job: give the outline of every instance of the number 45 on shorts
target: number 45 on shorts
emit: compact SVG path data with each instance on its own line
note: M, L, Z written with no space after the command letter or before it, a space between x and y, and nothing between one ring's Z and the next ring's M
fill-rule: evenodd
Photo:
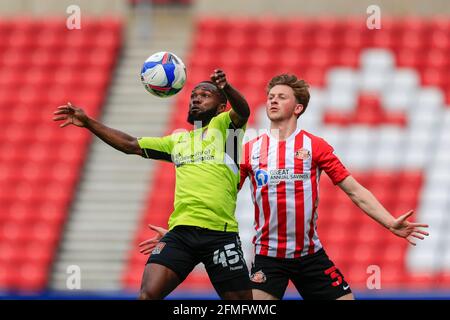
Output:
M238 251L234 250L236 247L235 243L231 243L226 245L225 245L223 250L219 249L215 251L214 250L213 260L213 264L217 264L221 263L223 267L225 267L233 265L239 262L240 260L240 256L241 256Z

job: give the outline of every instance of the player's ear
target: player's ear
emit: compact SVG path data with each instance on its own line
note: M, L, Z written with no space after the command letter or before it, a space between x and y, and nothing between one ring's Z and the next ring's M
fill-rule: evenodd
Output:
M301 104L296 104L295 108L294 109L294 113L297 117L298 118L304 109L304 106Z
M226 103L223 103L219 104L219 106L217 110L217 114L222 113L224 110L225 112L226 107Z

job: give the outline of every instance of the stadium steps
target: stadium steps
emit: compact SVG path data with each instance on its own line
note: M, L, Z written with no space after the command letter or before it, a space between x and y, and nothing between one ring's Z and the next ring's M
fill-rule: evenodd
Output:
M66 270L69 265L79 265L82 273L82 289L95 290L120 289L124 263L127 259L127 254L133 244L133 236L137 227L152 178L153 162L134 156L122 154L105 144L100 139L94 139L76 199L73 204L71 217L66 228L58 259L55 263L52 276L51 287L55 289L65 289L67 276ZM142 39L136 28L137 22L130 21L126 42L110 89L110 93L102 117L102 122L109 126L123 131L135 136L160 136L166 133L167 121L173 100L156 98L146 93L139 79L140 66L151 53L164 50L171 51L183 58L186 42L189 38L190 18L183 10L163 11L154 10L152 25L152 39Z

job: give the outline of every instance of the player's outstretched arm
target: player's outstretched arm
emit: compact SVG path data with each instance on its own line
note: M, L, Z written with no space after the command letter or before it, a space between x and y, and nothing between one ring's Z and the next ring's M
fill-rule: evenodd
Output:
M74 125L79 127L83 127L89 130L106 143L118 150L128 154L133 154L142 155L142 151L137 142L137 138L131 136L118 130L110 128L95 120L87 116L83 109L74 106L69 102L67 105L59 106L54 113L53 121L65 121L59 126L62 128L70 125Z
M351 200L369 216L391 231L395 235L406 239L411 245L416 245L412 238L423 240L425 235L426 236L430 235L425 231L421 229L428 228L427 224L409 222L407 218L413 214L413 209L395 219L382 205L371 192L358 183L352 176L349 176L337 185L349 196Z
M169 231L161 227L155 226L154 226L150 224L147 226L152 230L157 232L157 234L152 238L146 240L140 243L139 244L140 249L140 253L147 255L151 254L156 246L159 242L162 237Z
M211 76L211 80L223 91L231 105L232 109L230 112L230 116L232 121L234 125L238 128L242 127L247 121L250 115L250 109L248 104L242 94L238 91L227 81L225 73L221 69L216 69Z

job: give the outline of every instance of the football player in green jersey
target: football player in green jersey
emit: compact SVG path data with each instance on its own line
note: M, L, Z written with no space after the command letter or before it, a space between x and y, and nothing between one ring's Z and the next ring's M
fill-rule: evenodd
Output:
M198 263L202 262L205 266L212 284L222 299L252 299L248 270L242 253L237 222L234 214L239 181L239 155L245 128L250 112L248 104L242 95L228 83L225 73L217 68L211 76L211 81L204 81L195 86L191 94L187 121L195 126L191 131L179 132L163 137L149 137L137 138L107 126L87 116L83 110L69 103L57 108L53 121L64 121L60 127L72 125L85 128L114 148L127 154L135 154L147 158L173 162L176 168L176 179L174 209L169 220L169 232L163 237L146 264L141 286L140 299L163 299L181 283ZM225 111L227 100L232 107L230 111Z

